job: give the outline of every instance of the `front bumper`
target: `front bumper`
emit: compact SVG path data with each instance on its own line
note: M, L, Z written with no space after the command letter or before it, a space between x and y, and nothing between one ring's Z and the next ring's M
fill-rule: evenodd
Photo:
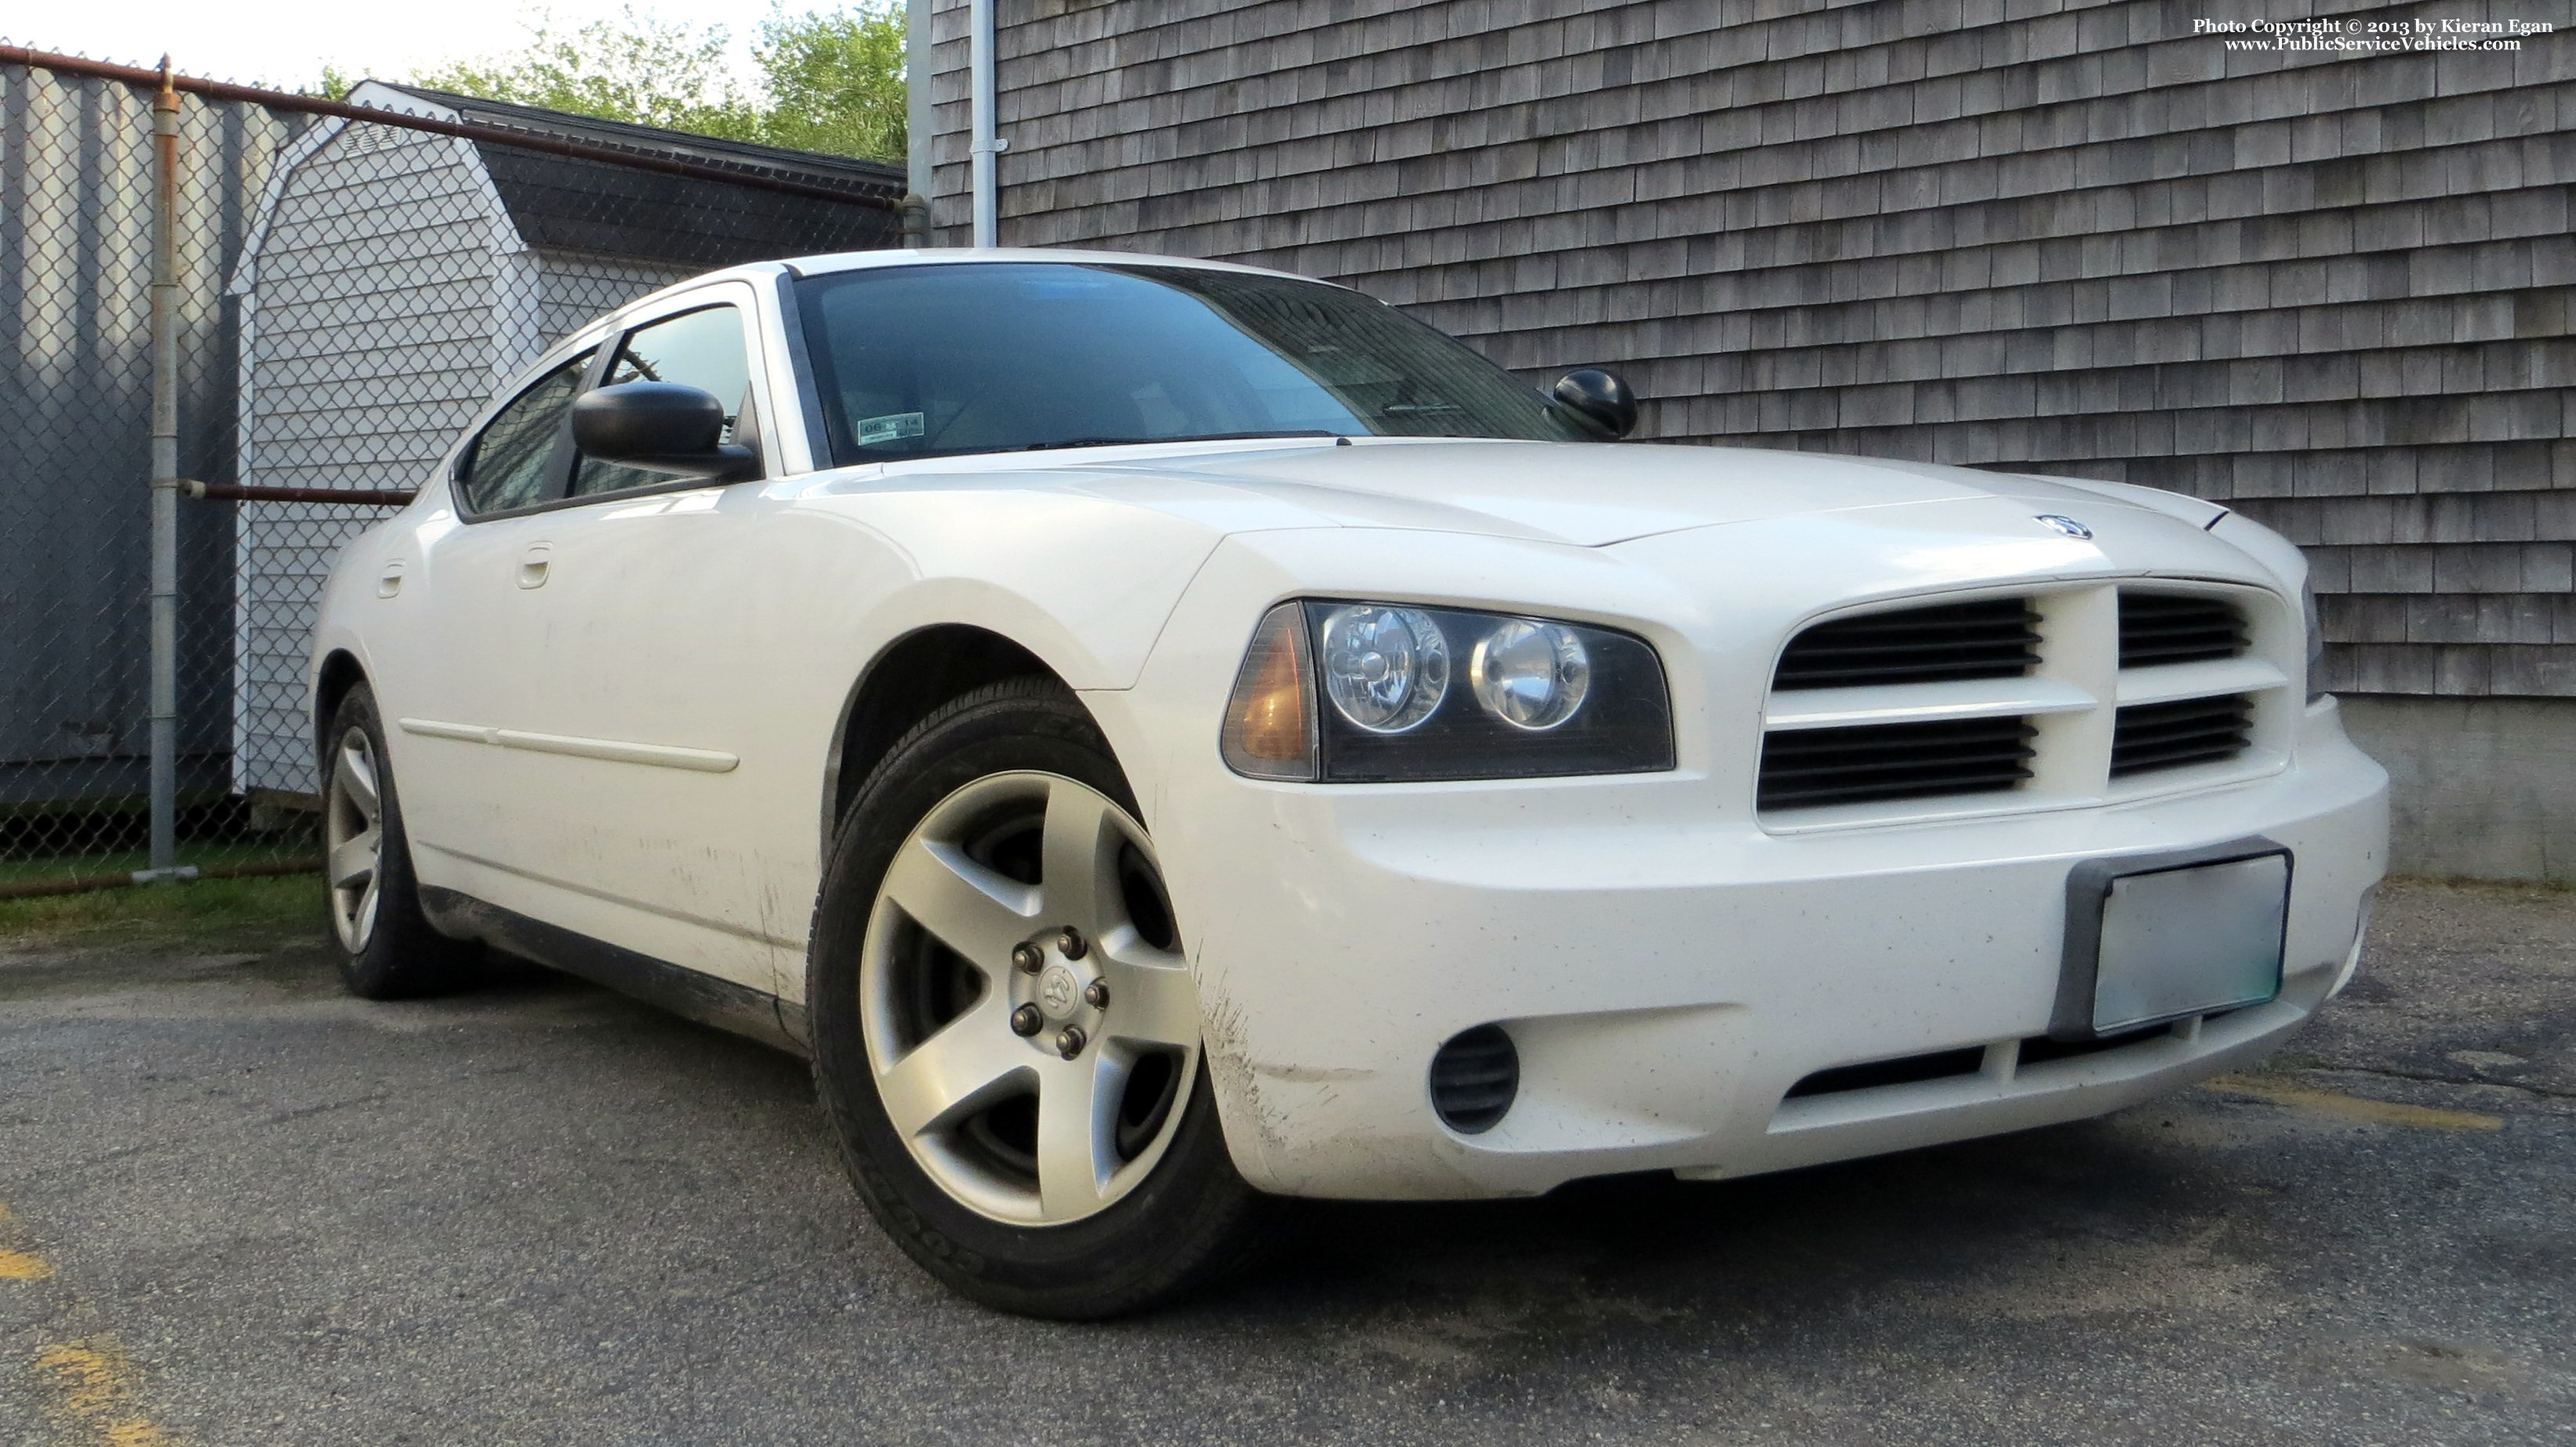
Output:
M2386 847L2385 774L2345 740L2330 701L2305 710L2289 768L2264 778L2129 804L1787 836L1671 806L1692 793L1684 777L1338 789L1207 778L1157 813L1165 867L1196 940L1212 1076L1237 1165L1257 1187L1291 1194L1356 1198L1452 1198L1540 1193L1575 1178L1663 1168L1691 1178L1735 1177L2080 1118L2119 1108L2257 1058L2313 1013L2346 979ZM2287 844L2296 859L2282 997L2115 1049L2023 1064L2017 1042L2046 1033L2061 962L2066 873L2081 860L2192 847L2256 834ZM1491 1131L1466 1137L1442 1125L1427 1093L1431 1054L1456 1032L1492 1021L1513 1034L1523 1071L1517 1103ZM1973 1073L1789 1099L1790 1088L1820 1070L1971 1048L1983 1050Z

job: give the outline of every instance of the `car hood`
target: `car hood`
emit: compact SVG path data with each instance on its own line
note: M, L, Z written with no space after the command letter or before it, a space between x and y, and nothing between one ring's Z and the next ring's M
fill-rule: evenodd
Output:
M2014 475L1921 463L1737 448L1641 444L1611 445L1376 439L1350 445L1298 446L1159 456L1088 454L1047 470L1058 483L1197 516L1227 531L1300 526L1391 527L1478 534L1595 547L1707 526L1967 499L2012 499L2042 511L2078 504L2097 512L2105 505L2156 512L2204 527L2227 510L2179 495L2113 483Z

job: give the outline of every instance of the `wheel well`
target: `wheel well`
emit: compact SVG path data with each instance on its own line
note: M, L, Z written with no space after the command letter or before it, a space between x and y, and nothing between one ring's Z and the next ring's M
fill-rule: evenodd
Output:
M324 745L323 736L341 701L353 686L364 681L364 671L354 656L344 651L334 651L324 660L316 682L312 727L319 759Z
M829 768L824 827L827 841L866 779L908 730L945 704L977 688L1014 677L1054 674L1035 654L999 634L968 625L937 625L911 634L893 644L869 667L845 712Z

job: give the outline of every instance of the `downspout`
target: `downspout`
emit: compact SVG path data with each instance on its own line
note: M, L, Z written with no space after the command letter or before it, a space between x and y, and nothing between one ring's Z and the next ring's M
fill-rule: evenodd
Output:
M931 91L933 0L907 0L905 73L907 90L907 194L900 204L905 246L918 249L931 245L929 201L935 182L932 157L934 114Z
M994 0L969 0L971 98L971 135L973 246L990 247L998 245L998 198L997 157L1008 145L995 136Z

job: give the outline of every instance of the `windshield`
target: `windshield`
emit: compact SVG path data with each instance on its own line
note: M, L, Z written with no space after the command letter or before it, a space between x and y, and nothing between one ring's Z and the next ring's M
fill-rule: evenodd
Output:
M1359 293L1304 280L1185 268L1037 261L880 267L807 278L798 286L805 330L837 463L1104 443L1242 437L1371 435L1573 440L1587 436L1537 392L1457 341Z

